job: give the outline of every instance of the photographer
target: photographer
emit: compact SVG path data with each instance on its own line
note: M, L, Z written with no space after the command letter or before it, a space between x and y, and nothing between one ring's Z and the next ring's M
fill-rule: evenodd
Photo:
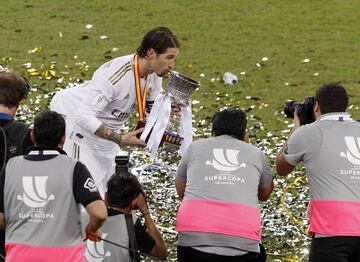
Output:
M4 169L4 165L11 157L24 154L27 148L33 145L30 135L30 129L24 124L14 120L17 111L23 99L26 99L30 86L28 82L21 76L13 72L0 72L0 127L4 132L0 136L1 145L2 145L7 145L6 150L1 146L0 151L0 170ZM6 139L6 144L4 140L4 139Z
M47 261L58 262L83 261L83 247L81 229L81 218L80 205L84 206L90 218L86 228L86 236L96 242L101 235L99 229L107 217L106 207L87 168L80 162L68 157L62 149L65 139L65 121L62 116L55 112L47 111L38 114L34 120L34 130L30 133L35 145L27 155L14 157L10 160L0 178L0 228L6 227L6 261L24 261L28 262L43 261L45 256Z
M26 153L27 148L33 145L30 135L30 129L24 124L14 120L14 118L22 100L26 98L30 88L29 83L22 77L16 73L12 72L0 72L0 146L0 173L2 173L8 160L12 157ZM5 235L4 231L0 231L0 252L2 256L5 256ZM4 261L2 257L0 257L0 261Z
M106 261L139 261L139 254L133 250L139 250L144 253L162 259L166 259L167 253L165 244L155 224L150 215L147 205L145 196L137 177L129 173L126 168L118 168L117 173L112 176L108 182L108 190L105 194L105 200L108 210L108 218L102 228L104 241L99 243L94 243L88 240L86 245L85 256L88 261L92 261L90 257L102 257ZM145 225L142 225L140 219L135 217L133 209L139 209L145 221ZM105 241L107 240L122 246L120 247ZM98 253L102 248L103 254ZM87 220L85 215L82 220ZM100 249L98 245L103 245Z
M192 261L213 262L230 261L259 262L266 261L265 249L260 245L261 239L261 212L259 206L259 201L267 201L273 189L271 170L263 152L255 146L248 144L246 132L247 121L245 112L238 109L226 110L215 113L212 123L212 129L214 137L199 140L192 143L188 151L182 159L177 171L175 183L177 192L182 201L177 216L176 228L179 233L177 245L178 262Z
M278 154L276 161L277 173L281 176L289 175L299 163L303 162L308 175L310 196L309 211L310 226L309 231L312 236L312 240L309 262L322 261L328 261L355 262L360 260L360 166L360 123L351 119L350 115L345 112L348 105L348 95L344 87L337 83L329 83L318 88L315 97L315 104L313 110L316 121L310 124L300 126L299 118L296 111L294 121L295 125L293 133Z

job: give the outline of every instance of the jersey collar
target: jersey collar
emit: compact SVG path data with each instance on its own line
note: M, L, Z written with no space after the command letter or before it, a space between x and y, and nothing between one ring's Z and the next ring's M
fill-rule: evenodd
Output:
M5 113L0 113L0 119L7 120L12 120L13 118L13 116L9 114Z
M65 154L66 156L66 152L59 148L50 148L38 147L34 147L32 148L31 148L28 154L29 155L56 155Z
M338 112L334 113L330 113L322 115L319 119L320 121L325 120L342 121L353 121L353 118L352 120L351 115L345 112Z

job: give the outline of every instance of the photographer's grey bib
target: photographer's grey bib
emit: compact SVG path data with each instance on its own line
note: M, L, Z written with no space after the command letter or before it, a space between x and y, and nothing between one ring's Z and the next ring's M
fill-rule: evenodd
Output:
M56 257L58 262L61 257L67 258L66 261L70 258L82 258L83 247L80 223L80 206L76 201L73 192L73 173L76 161L64 155L59 155L54 158L42 161L34 161L26 160L22 155L9 160L6 170L6 176L4 190L4 203L6 218L6 249L12 248L10 253L16 257L16 253L26 254L30 256L38 257L40 251L44 258L51 260ZM57 151L51 151L52 154L57 153Z
M212 251L222 255L230 254L234 255L242 255L243 251L254 252L259 252L259 244L261 237L261 216L257 197L258 189L267 187L272 180L271 171L263 153L258 148L227 135L197 140L191 145L188 153L178 168L177 178L186 182L185 196L178 211L176 229L179 233L178 245L200 248L206 246L211 247ZM229 248L225 253L222 248Z
M104 262L114 262L118 261L127 262L131 262L129 251L127 248L121 248L110 243L102 241L98 242L87 240L85 244L85 252L84 254L87 262L97 261L100 259ZM125 247L129 247L129 237L126 223L124 214L120 214L116 215L109 215L106 221L101 228L102 232L102 238L109 241L113 242ZM87 214L84 213L82 216L82 222L85 226L87 224L89 219Z
M332 113L323 115L319 120L311 124L303 126L296 130L289 140L288 147L288 151L285 157L288 163L295 166L299 162L303 161L308 174L310 195L309 212L310 225L309 232L313 232L320 235L343 236L360 236L360 123L354 121L345 113Z

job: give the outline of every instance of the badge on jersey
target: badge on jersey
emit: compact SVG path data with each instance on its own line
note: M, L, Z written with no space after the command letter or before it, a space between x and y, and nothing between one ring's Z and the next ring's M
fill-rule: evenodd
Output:
M100 94L96 96L93 100L91 104L97 108L101 109L105 106L107 102L105 96L102 94Z
M98 190L96 186L95 181L91 178L87 178L87 179L84 184L84 188L88 189L91 192L97 192Z

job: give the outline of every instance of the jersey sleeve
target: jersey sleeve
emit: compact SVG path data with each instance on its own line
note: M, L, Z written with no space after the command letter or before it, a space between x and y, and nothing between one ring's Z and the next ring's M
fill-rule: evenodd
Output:
M321 144L321 133L318 127L313 124L302 126L295 131L291 136L288 141L287 145L284 149L284 156L286 161L291 165L296 166L298 163L303 162L311 161L312 157Z
M74 170L73 179L73 190L74 196L77 202L82 204L85 207L90 203L97 200L101 200L102 199L93 179L90 173L86 167L85 165L78 161L75 166Z
M101 72L95 73L88 87L84 91L84 99L76 113L75 118L76 123L83 128L87 130L92 133L96 131L102 123L96 116L111 102L115 94L114 87L109 80Z

